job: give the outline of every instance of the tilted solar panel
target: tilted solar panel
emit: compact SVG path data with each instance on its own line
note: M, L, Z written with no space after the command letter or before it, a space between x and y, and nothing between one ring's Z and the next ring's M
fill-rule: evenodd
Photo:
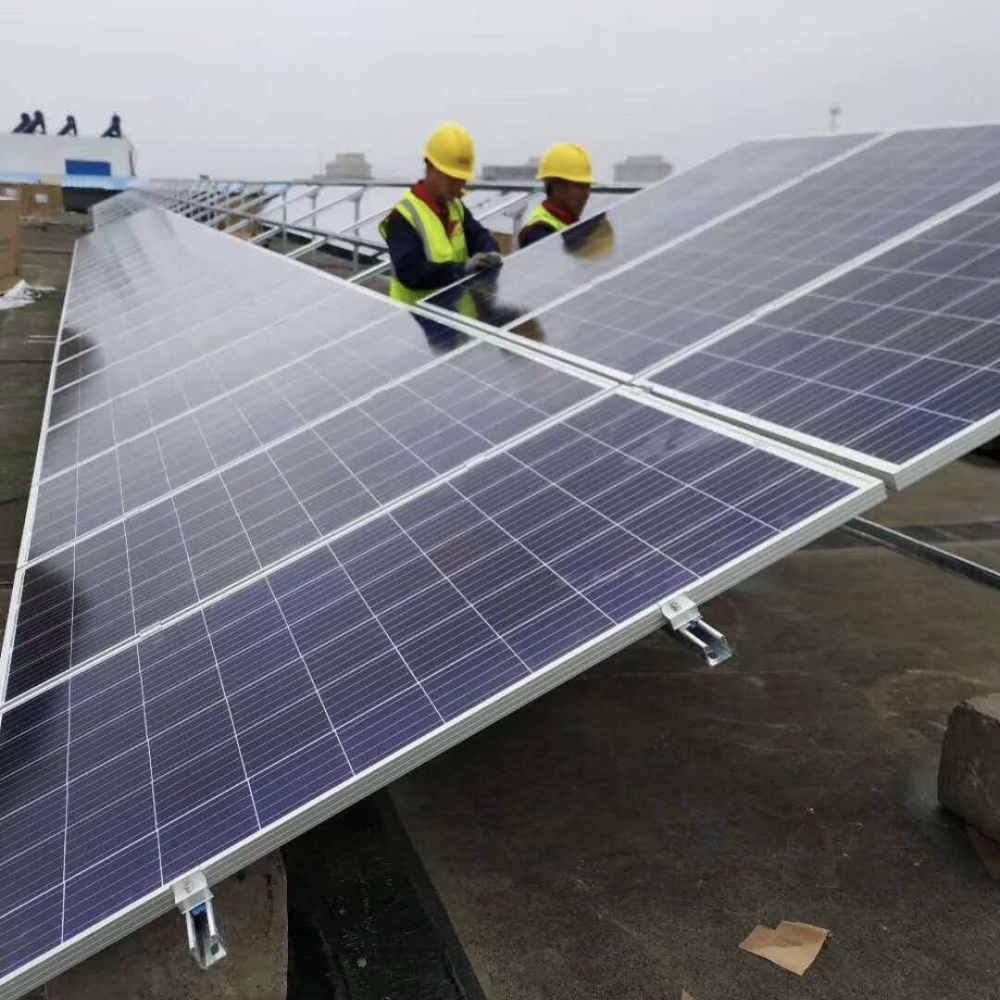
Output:
M75 536L69 547L32 560L20 571L24 592L12 643L5 696L9 698L88 659L294 553L306 545L601 392L605 386L490 344L477 344L308 425L251 449L234 461L214 465L207 443L200 452L186 435L157 453L161 477L134 502L125 465L108 471L108 481L89 507L82 507L78 476ZM64 507L73 512L72 498L46 492L43 482L36 510L44 531ZM69 592L48 590L44 584L55 573L69 582ZM81 513L102 525L84 532ZM122 484L128 516L122 517L118 483ZM51 482L73 485L74 477L66 474ZM99 459L78 470L104 467Z
M900 488L1000 433L1000 195L992 194L966 210L746 324L698 348L651 376L650 385L701 406L707 403L726 416L872 471Z
M617 390L488 458L325 538L308 552L207 601L192 604L168 626L102 656L5 710L0 735L0 998L13 996L172 906L171 881L195 868L216 880L663 623L662 602L678 594L706 599L882 499L878 482L799 455L626 390ZM71 584L66 560L24 591L29 602ZM81 572L92 573L106 556L84 551ZM106 571L85 585L101 587Z
M381 296L364 292L236 240L224 238L217 232L157 209L142 214L126 226L112 227L81 241L68 297L53 399L53 422L59 423L101 407L115 397L174 372L189 371L192 363L211 356L217 365L233 370L223 389L356 331L367 323L398 315L400 310ZM241 369L252 363L255 369L243 379Z
M126 226L113 227L80 244L68 295L56 384L49 411L31 554L33 558L310 423L382 385L413 372L469 342L463 334L426 320L419 323L393 304L190 223L154 209ZM68 367L94 358L114 347L122 356L74 381L62 374ZM87 340L91 348L73 353L71 346Z
M482 321L500 326L547 304L647 252L755 198L869 142L873 136L845 134L815 138L777 139L745 143L704 163L681 172L608 208L607 218L613 228L613 238L576 242L571 231L566 238L544 240L511 257L500 271L485 278L471 279L431 298L427 301L447 311L455 309L461 292L468 287L475 292Z
M895 133L769 197L730 218L679 241L584 288L510 329L559 354L586 359L598 369L621 378L632 378L704 338L766 307L790 292L966 200L1000 180L1000 125L916 131Z

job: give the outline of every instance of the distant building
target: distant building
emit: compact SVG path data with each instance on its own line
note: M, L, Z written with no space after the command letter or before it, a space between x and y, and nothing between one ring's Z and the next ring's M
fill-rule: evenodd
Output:
M22 185L54 185L63 188L63 203L69 211L85 210L96 201L125 189L134 183L137 170L136 149L128 138L104 138L88 136L36 134L0 134L0 183Z
M539 157L533 157L523 164L485 164L481 170L481 177L482 181L521 183L529 183L535 181L539 163Z
M661 180L672 174L673 166L660 155L633 155L614 165L613 174L615 183L630 184L646 184Z
M324 174L318 179L332 180L370 180L373 176L372 167L368 162L363 152L343 152L337 154L334 160L326 162Z

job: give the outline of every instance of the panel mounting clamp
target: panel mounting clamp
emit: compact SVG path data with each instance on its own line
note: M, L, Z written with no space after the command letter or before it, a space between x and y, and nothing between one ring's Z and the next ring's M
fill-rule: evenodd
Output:
M732 656L732 649L724 635L702 619L697 604L685 595L680 595L661 604L660 608L667 621L670 632L687 647L694 650L708 666L717 666Z
M213 896L203 872L195 870L174 883L173 888L175 903L185 917L189 951L200 967L206 969L225 957L226 953L221 927L216 917L213 905Z

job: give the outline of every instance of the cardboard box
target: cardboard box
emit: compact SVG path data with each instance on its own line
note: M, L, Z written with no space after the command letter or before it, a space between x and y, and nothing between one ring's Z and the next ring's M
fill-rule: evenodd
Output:
M505 256L509 255L517 249L513 235L504 232L491 231L493 236L497 243L501 253Z
M21 275L21 257L22 245L20 211L20 203L13 199L0 199L0 277L16 277Z
M53 184L34 184L21 186L21 213L26 216L49 216L63 212L63 195L61 186Z

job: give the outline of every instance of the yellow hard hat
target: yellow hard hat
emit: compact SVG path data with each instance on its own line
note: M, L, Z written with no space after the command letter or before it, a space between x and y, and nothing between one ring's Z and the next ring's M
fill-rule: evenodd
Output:
M542 157L537 175L537 180L543 180L556 178L578 183L594 184L590 155L580 144L558 143L549 148Z
M473 141L469 133L457 124L449 122L441 125L428 139L424 151L425 158L436 168L449 176L471 182L474 176L475 153Z

